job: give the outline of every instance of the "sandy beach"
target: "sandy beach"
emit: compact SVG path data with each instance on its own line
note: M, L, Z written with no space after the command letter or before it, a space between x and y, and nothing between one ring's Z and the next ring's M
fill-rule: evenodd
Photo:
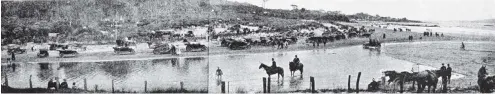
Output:
M79 51L79 56L71 58L58 58L58 51L50 51L50 56L46 58L40 58L36 57L37 50L33 51L28 50L26 54L20 54L16 55L17 60L13 62L50 62L48 63L57 62L95 62L104 61L127 60L137 60L158 59L165 58L188 57L202 57L214 55L222 55L237 54L241 53L245 54L254 53L282 52L289 51L313 50L315 49L327 49L350 46L355 45L360 45L368 41L368 38L355 38L340 40L334 42L330 42L325 45L321 44L317 47L312 47L312 44L306 43L304 42L305 38L300 38L296 44L289 45L289 48L279 49L269 46L254 46L250 49L244 50L231 50L226 47L220 47L219 41L210 41L208 51L200 52L184 52L180 55L162 54L158 55L152 54L152 49L149 49L146 43L140 43L136 45L136 54L130 55L120 55L114 54L113 49L110 48L115 45L92 45L87 49L92 49L92 47L97 50L87 51ZM411 42L406 38L410 35L414 36L414 41L495 41L495 38L491 37L483 37L472 35L444 34L446 35L443 37L422 37L422 34L414 32L395 32L391 29L387 29L375 27L371 27L371 25L363 23L341 23L357 27L364 26L367 28L373 28L377 30L371 36L371 38L376 38L385 43L404 42ZM2 64L7 60L5 59L11 57L4 50L2 53ZM384 40L381 36L386 33L386 37ZM419 39L420 36L423 39Z

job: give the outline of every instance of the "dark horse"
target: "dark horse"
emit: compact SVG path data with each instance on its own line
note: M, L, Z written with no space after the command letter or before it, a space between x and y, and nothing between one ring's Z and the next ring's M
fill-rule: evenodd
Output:
M413 81L416 81L417 83L418 90L416 91L419 93L423 92L426 86L428 86L428 91L429 93L431 89L434 93L438 83L438 78L441 77L441 71L439 70L427 70L416 73L412 73L411 76L407 76Z
M482 66L479 71L478 74L478 83L480 90L481 93L489 93L493 92L490 90L495 88L495 76L487 76L488 74L486 71L486 70L485 66Z
M384 71L384 73L383 71L384 75L389 77L390 79L387 81L388 83L389 84L393 82L396 83L396 82L399 83L399 89L400 87L402 91L404 89L403 86L404 88L404 83L407 82L411 81L410 77L408 77L412 75L413 74L406 71L400 72L401 73L394 71Z
M295 71L299 70L302 78L303 70L303 64L301 63L289 62L289 67L291 74L291 76L294 76Z
M259 67L259 69L263 68L266 72L268 74L268 78L270 78L270 75L277 74L278 78L280 78L280 76L284 77L284 73L283 68L279 67L273 68L268 66L264 64L261 64Z
M413 81L417 82L417 88L418 86L417 92L419 93L423 92L426 86L428 86L428 91L429 93L431 89L433 93L434 92L438 83L438 78L441 77L440 72L441 74L440 70L425 70L425 71L410 73L405 71L400 73L393 71L387 71L383 72L385 75L390 77L389 81L388 79L389 84L392 82L400 82L401 88L403 84L403 83Z

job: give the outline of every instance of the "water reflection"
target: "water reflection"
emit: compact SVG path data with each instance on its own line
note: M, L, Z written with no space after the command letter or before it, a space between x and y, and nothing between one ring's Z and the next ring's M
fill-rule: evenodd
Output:
M144 81L148 81L148 89L164 89L173 87L178 88L181 81L184 83L184 88L192 90L207 89L207 78L208 70L207 58L203 57L197 57L195 58L174 58L166 59L144 60L122 61L89 62L79 62L57 63L17 63L18 65L15 70L9 67L2 65L2 76L8 75L9 79L9 85L13 87L22 88L28 88L29 80L29 76L32 75L33 86L35 87L46 88L46 83L51 79L53 79L58 76L62 82L62 79L67 79L69 84L75 82L78 87L83 87L84 79L87 79L88 85L88 89L93 89L96 84L100 90L111 90L111 81L115 80L115 88L131 91L142 91L143 89Z

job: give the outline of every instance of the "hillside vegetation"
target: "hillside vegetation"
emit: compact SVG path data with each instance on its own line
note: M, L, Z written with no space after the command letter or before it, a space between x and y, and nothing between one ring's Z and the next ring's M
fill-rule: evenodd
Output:
M260 25L276 27L284 27L294 25L301 24L303 19L309 20L332 21L344 21L348 22L352 19L362 19L364 16L354 15L346 15L330 11L323 11L307 10L303 8L291 10L271 9L266 9L250 4L233 2L222 0L66 0L60 1L57 0L53 1L2 1L2 45L13 43L23 43L32 41L39 42L45 42L49 33L60 33L62 37L61 40L78 41L109 41L123 37L137 35L138 32L147 32L153 30L172 28L180 28L186 26L201 26L220 20L226 23L233 24L241 24L250 23L256 25ZM406 19L400 20L384 20L387 21L409 21ZM391 18L382 18L385 19L393 19Z

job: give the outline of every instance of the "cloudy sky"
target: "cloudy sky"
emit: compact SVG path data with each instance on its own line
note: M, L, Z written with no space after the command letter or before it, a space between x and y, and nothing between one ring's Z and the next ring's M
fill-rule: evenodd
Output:
M290 5L294 4L299 6L299 8L305 8L315 10L323 10L340 11L346 14L352 14L360 12L363 12L371 14L377 14L381 16L402 17L406 17L410 19L419 20L443 21L452 20L474 20L491 19L495 19L495 0L268 0L265 5L266 8L277 9L293 9ZM262 6L262 0L231 0L229 1L245 2L260 6Z

